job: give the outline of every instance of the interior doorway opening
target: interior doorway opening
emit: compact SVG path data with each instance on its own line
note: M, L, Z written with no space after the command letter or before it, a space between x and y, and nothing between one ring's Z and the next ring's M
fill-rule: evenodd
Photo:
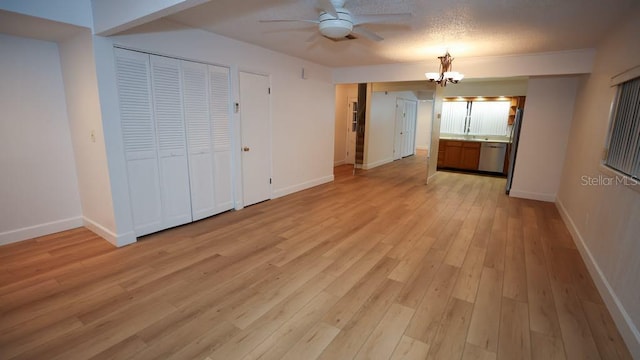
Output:
M336 94L334 160L334 166L348 165L367 170L419 153L428 156L431 139L431 127L433 116L434 85L425 81L414 82L350 84L340 84L336 86ZM360 99L366 98L365 103Z

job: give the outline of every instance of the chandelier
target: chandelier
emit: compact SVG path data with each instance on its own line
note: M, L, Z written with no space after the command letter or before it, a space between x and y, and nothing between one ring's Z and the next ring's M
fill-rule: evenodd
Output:
M454 59L451 56L447 50L445 55L437 57L440 61L440 66L439 73L433 72L429 72L425 73L426 78L430 81L438 84L442 86L446 86L447 82L451 83L456 84L464 77L464 75L455 71L452 71L452 63Z

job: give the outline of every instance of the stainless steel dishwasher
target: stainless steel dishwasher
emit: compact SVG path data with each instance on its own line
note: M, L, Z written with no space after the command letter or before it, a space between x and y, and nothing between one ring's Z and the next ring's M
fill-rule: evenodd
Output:
M477 168L481 171L503 173L505 157L506 153L507 145L506 143L490 142L482 142L480 153L479 168Z

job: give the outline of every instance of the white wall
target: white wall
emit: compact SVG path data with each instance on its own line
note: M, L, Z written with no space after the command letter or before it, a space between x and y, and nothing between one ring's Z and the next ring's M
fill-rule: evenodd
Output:
M231 67L233 95L234 101L239 102L238 83L238 71L246 71L269 75L271 83L272 165L272 197L277 197L333 180L333 155L335 124L335 87L332 83L329 69L312 63L200 30L189 29L168 21L160 21L137 29L137 33L107 38L94 36L95 55L101 107L113 200L118 234L127 234L132 228L120 127L113 53L114 45L170 56ZM239 116L235 115L235 145L239 144L240 129ZM242 199L240 176L235 183L236 199ZM240 157L239 146L234 146L236 160ZM306 79L301 78L301 68L305 67ZM236 174L240 171L236 165Z
M75 157L75 161L83 213L84 225L116 245L124 245L124 243L118 243L109 176L98 93L98 88L94 62L91 30L87 30L60 44L60 58L67 102L67 109Z
M91 28L93 24L91 2L89 0L0 0L0 9L6 10L22 14L83 27Z
M573 110L579 77L546 77L529 79L522 126L515 165L513 181L510 196L546 201L555 201L559 186L571 124L573 117Z
M336 85L335 96L335 113L334 156L334 165L337 166L345 163L346 153L346 134L351 120L348 107L348 100L350 97L357 98L357 84L342 84Z
M434 100L419 100L418 103L417 115L416 134L416 149L423 150L428 150L430 146L431 140L431 133L433 109Z
M370 103L371 107L370 115L365 134L367 145L367 154L363 168L370 169L393 161L393 157L395 130L396 102L397 98L401 98L411 100L416 100L415 94L409 91L393 92L379 92L375 91L372 95Z
M444 91L444 87L437 87L433 105L434 108L433 113L434 113L432 122L431 133L431 144L428 156L427 177L427 182L437 175L437 159L438 153L441 122L441 117L443 102L442 92Z
M607 35L597 50L597 57L593 73L580 84L562 178L557 204L575 238L584 259L634 358L640 358L640 213L640 193L620 184L607 186L583 186L582 176L592 177L609 176L600 170L600 161L609 125L609 111L616 89L609 86L610 78L626 70L640 65L640 47L638 43L640 7L634 12L629 14L627 21L622 21L615 31Z
M504 56L464 58L455 58L455 69L463 73L466 79L501 78L528 76L538 76L580 74L590 73L592 69L595 53L594 49L583 49L557 52ZM427 69L438 70L438 60L435 58L426 62L412 63L403 63L367 66L338 68L333 69L334 83L353 83L426 80L424 74Z
M81 226L81 210L73 152L67 117L64 88L57 45L55 43L10 36L0 34L0 107L2 114L0 121L0 205L0 245Z

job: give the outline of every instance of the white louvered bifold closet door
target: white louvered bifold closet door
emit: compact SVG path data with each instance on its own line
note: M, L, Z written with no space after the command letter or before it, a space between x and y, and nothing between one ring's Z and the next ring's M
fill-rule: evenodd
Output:
M209 100L208 66L204 64L186 61L181 61L183 80L184 112L187 131L187 140L188 148L192 214L194 221L213 215L217 213L215 197L214 170L214 163L212 137L212 129L210 117Z
M187 223L192 221L188 163L186 139L183 110L180 60L151 55L151 69L153 106L156 123L156 131L158 142L158 147L162 201L163 226L167 228Z
M161 194L154 120L152 109L150 69L149 55L121 49L115 49L116 77L118 92L123 140L128 176L129 191L135 232L136 236L142 236L162 229Z
M210 102L209 102L211 118L214 156L214 163L215 195L217 212L225 211L233 208L233 187L232 183L233 175L232 171L231 130L230 121L231 117L230 84L230 71L228 68L209 65Z

